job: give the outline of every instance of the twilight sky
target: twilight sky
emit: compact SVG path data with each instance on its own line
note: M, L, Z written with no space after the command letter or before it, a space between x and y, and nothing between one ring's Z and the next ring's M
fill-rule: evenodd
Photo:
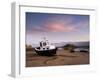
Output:
M36 44L42 40L43 40L43 37L45 37L52 43L66 42L70 42L85 41L89 41L89 15L83 15L67 14L57 14L53 13L55 14L51 13L40 13L26 12L26 43L29 44Z

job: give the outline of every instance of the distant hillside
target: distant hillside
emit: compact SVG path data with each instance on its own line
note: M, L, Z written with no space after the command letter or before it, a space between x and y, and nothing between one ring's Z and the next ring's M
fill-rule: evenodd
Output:
M73 42L71 43L78 47L85 46L89 46L89 42L88 41L86 42Z
M78 47L82 47L89 46L89 41L84 41L86 42L65 42L57 43L53 43L53 45L55 45L57 47L62 47L68 44L72 44Z

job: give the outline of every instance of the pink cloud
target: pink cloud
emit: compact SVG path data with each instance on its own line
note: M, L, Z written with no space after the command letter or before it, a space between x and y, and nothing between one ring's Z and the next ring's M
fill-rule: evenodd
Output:
M47 23L45 26L45 27L48 31L57 32L68 32L75 31L75 28L69 25L64 24L64 23L57 22L53 22L51 23Z
M51 22L47 22L44 24L40 26L36 26L31 29L31 31L27 32L27 33L31 34L45 32L76 32L77 30L77 26L80 24L75 25L71 24L67 24L63 22L64 23L60 22L59 23L59 19L57 23L57 21Z

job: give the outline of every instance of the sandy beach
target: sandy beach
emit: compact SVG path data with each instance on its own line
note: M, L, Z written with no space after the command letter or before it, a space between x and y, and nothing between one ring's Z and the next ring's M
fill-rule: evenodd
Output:
M26 51L26 67L32 67L47 66L54 66L69 65L76 65L89 64L89 53L85 52L76 52L72 53L66 50L57 50L57 54L54 56L40 56L35 53L35 51Z

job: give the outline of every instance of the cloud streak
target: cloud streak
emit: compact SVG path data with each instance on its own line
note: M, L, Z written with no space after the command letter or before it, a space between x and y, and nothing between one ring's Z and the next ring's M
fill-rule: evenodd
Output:
M35 26L33 25L31 30L30 31L31 33L38 32L73 32L80 31L80 29L88 28L89 26L89 21L87 20L88 21L84 20L76 23L72 21L74 20L72 19L71 18L66 20L60 19L59 19L55 17L55 18L48 20L45 22L37 26ZM58 20L57 21L57 19L58 19Z

